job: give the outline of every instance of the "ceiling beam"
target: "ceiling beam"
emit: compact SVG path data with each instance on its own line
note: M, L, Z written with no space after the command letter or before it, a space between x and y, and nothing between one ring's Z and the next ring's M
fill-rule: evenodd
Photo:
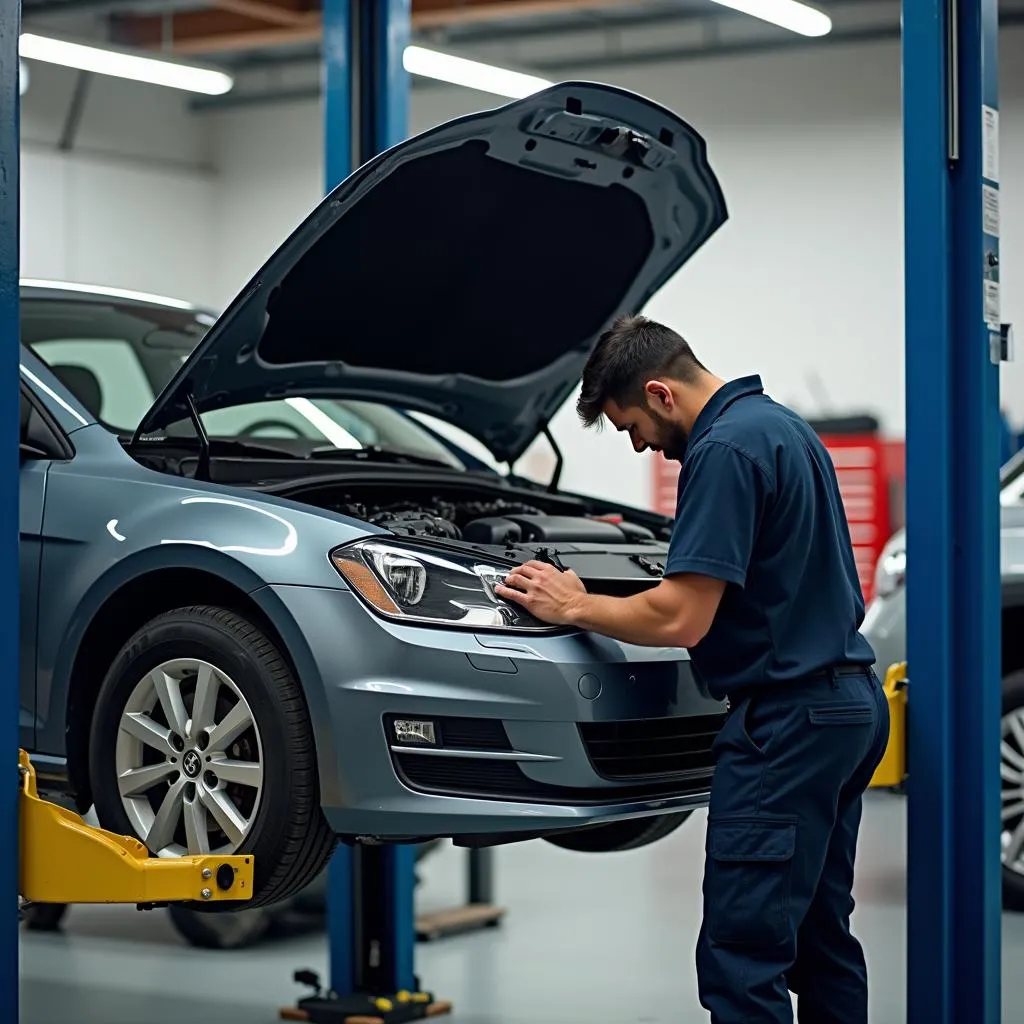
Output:
M218 11L202 10L181 11L171 15L169 20L160 15L140 16L121 14L114 18L118 42L141 47L158 47L168 52L194 56L301 45L320 41L322 22L320 11L296 12L265 0L210 0ZM606 8L639 6L636 0L412 0L412 25L415 30L434 30L448 26L588 11Z
M260 21L281 26L299 26L309 19L310 12L293 10L279 5L271 0L210 0L210 6L220 10L229 12Z

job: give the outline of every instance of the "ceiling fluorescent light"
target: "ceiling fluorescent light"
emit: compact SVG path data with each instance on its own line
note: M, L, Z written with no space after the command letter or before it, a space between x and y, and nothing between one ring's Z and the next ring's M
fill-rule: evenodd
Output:
M19 40L19 53L22 58L32 59L89 72L117 77L209 95L220 95L230 91L234 80L224 72L200 66L103 46L97 46L23 32Z
M805 36L817 37L826 35L832 30L832 21L828 15L798 0L713 0L721 5L760 19Z
M524 97L550 86L551 82L541 78L409 44L404 50L403 59L404 68L409 73L485 92L516 99Z

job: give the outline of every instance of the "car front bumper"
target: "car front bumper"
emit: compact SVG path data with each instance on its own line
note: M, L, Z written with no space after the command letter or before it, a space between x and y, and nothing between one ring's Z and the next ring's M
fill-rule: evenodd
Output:
M687 655L677 649L638 648L590 634L531 637L405 626L378 619L349 591L285 586L271 588L300 631L307 656L295 659L308 701L317 742L323 809L338 834L399 840L436 836L529 836L591 824L692 809L707 804L712 766L711 745L726 711L695 679ZM440 736L435 749L397 744L390 724L395 717L431 720Z

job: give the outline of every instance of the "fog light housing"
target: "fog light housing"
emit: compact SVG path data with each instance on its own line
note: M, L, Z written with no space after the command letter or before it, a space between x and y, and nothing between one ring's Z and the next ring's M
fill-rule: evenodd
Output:
M396 743L405 745L430 746L437 746L436 728L433 721L428 720L406 719L395 719L392 724L393 733Z

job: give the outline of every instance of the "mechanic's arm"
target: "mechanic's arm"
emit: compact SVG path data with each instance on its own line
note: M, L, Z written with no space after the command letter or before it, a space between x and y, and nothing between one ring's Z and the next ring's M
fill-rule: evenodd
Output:
M519 603L541 621L574 626L637 645L695 647L709 631L727 584L744 586L760 520L774 493L774 482L768 468L730 441L706 440L686 460L663 580L656 588L627 598L588 594L577 576L540 562L529 562L511 572L497 592L502 598Z
M543 622L573 626L636 645L690 648L696 645L709 630L725 587L725 581L693 574L681 574L663 579L657 587L627 598L589 594L574 572L561 572L549 564L532 561L510 572L505 585L495 588L500 597L517 602Z

